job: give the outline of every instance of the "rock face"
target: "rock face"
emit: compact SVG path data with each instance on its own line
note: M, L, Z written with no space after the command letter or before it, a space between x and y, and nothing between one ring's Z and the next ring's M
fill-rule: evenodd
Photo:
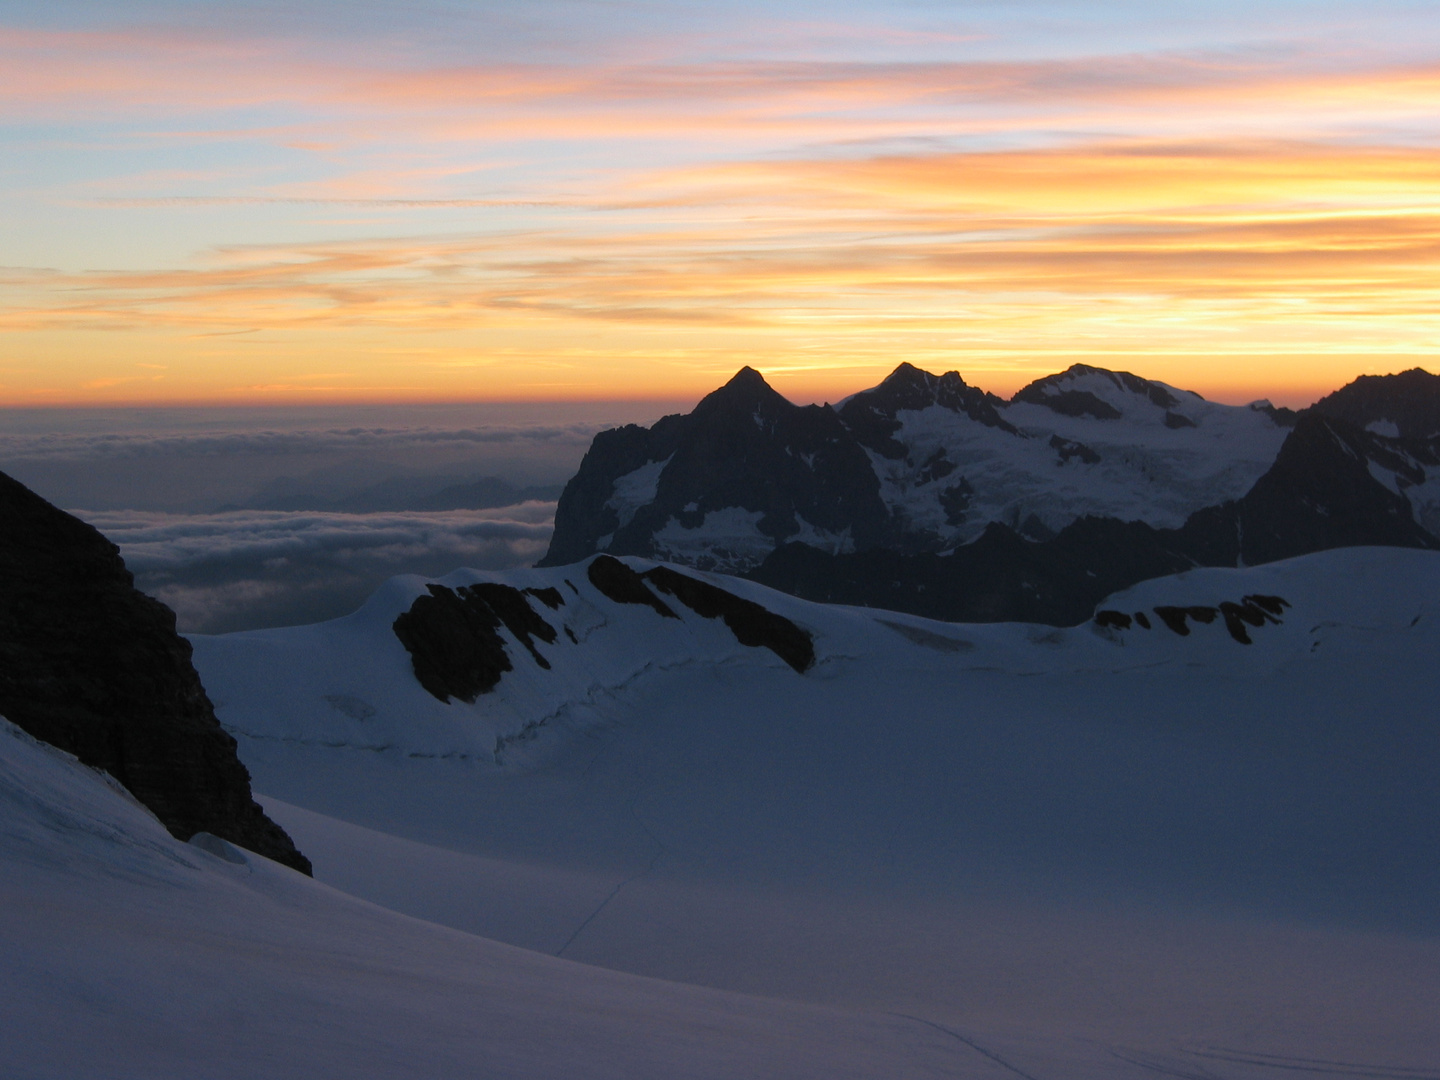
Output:
M734 568L757 563L777 544L791 538L829 538L835 545L872 546L889 538L889 515L879 496L879 483L865 454L830 407L796 406L774 391L755 370L744 368L723 387L703 399L691 414L667 416L648 429L633 425L599 434L560 499L551 547L539 566L565 565L602 551L686 562L701 568Z
M1282 614L1291 604L1282 597L1264 594L1250 594L1242 597L1240 601L1222 601L1218 605L1186 606L1160 605L1152 609L1162 623L1179 636L1190 636L1189 619L1207 625L1214 622L1217 616L1223 618L1226 629L1231 638L1243 645L1253 644L1249 629L1283 622ZM1115 631L1123 631L1132 629L1151 630L1151 624L1144 612L1137 611L1133 615L1112 609L1097 611L1093 620L1097 626Z
M1312 412L1299 419L1270 470L1242 498L1196 512L1179 529L1156 529L1143 523L1095 517L1078 520L1047 541L1030 541L1005 525L992 524L980 539L945 556L876 550L839 556L794 543L778 549L748 577L811 600L879 607L955 621L1032 621L1064 626L1084 622L1100 599L1141 581L1199 566L1255 565L1332 548L1371 545L1440 549L1440 541L1416 521L1404 490L1429 483L1426 468L1440 472L1440 441L1388 439Z
M88 525L58 509L7 476L0 474L0 714L33 735L114 776L180 840L205 831L309 874L311 865L281 828L268 819L251 795L249 774L236 755L236 742L221 728L191 661L191 646L176 633L174 614L159 602L137 591L116 547Z
M551 666L535 645L534 638L552 644L558 636L554 628L532 609L522 591L500 583L481 583L456 590L432 583L427 586L429 595L418 598L407 611L397 617L392 629L410 654L415 675L425 689L440 700L448 702L452 697L470 703L496 686L504 673L514 669L499 629L508 629L543 669ZM558 607L563 600L554 588L539 598L548 607Z
M1362 428L1373 426L1378 433L1409 439L1429 439L1440 435L1440 378L1418 367L1398 374L1379 376L1361 376L1349 384L1316 402L1308 411L1340 419Z
M1273 461L1286 432L1277 411L1206 403L1199 396L1125 373L1080 365L1028 385L1009 402L967 384L955 371L936 376L905 362L876 387L857 393L836 407L795 407L747 367L688 414L665 417L649 429L633 426L601 433L560 499L551 546L541 566L564 565L596 554L633 555L735 574L755 568L780 545L798 542L839 555L883 548L904 553L943 552L978 539L990 523L1002 523L1032 539L1048 539L1079 518L1104 515L1176 528L1195 510L1240 497Z
M1255 565L1337 547L1369 545L1434 548L1440 541L1416 519L1416 509L1428 516L1432 498L1414 494L1432 486L1429 475L1440 470L1440 440L1387 439L1315 411L1301 415L1272 466L1240 500L1197 512L1181 531L1181 545L1201 566Z

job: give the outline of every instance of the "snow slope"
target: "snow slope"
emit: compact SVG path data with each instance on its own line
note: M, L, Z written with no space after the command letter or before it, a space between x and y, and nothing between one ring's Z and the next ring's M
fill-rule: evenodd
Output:
M913 1020L768 1001L608 972L501 945L376 907L210 837L211 850L180 843L114 783L0 719L0 1073L9 1078L152 1080L165 1078L462 1077L934 1077L990 1075L992 1061L955 1036Z
M1167 384L1134 378L1088 368L1045 379L1063 393L1088 396L1106 415L1071 415L1026 399L1002 404L999 414L1015 431L979 422L962 411L937 405L893 413L901 428L890 438L904 446L904 455L893 459L870 451L883 499L910 531L931 530L947 548L976 539L990 520L1042 536L1088 514L1176 529L1196 510L1242 497L1272 463L1288 431L1263 410L1214 402ZM962 481L963 520L956 520L954 497L942 497ZM937 478L935 461L946 462Z
M906 457L892 461L872 453L872 462L882 483L882 499L914 529L932 529L948 548L977 538L988 522L999 521L1021 530L1032 517L1053 533L1085 514L1143 521L1160 528L1178 528L1192 512L1244 495L1273 462L1288 431L1260 410L1205 401L1192 393L1153 382L1182 403L1169 410L1112 382L1104 372L1066 379L1067 388L1090 394L1115 408L1115 419L1063 415L1043 405L1016 401L1004 408L1002 417L1021 432L1018 436L940 406L898 412L901 427L894 438L906 447ZM971 492L962 523L949 520L940 493L962 478ZM941 452L956 469L941 479L928 481L923 466ZM1180 415L1190 422L1185 426L1167 426L1165 417Z
M473 704L443 704L421 689L389 624L425 589L421 578L395 579L355 616L316 626L194 639L197 666L271 811L315 862L317 878L400 911L528 948L621 971L910 1021L976 1044L1026 1076L1440 1076L1440 797L1440 733L1432 709L1440 687L1440 554L1396 549L1346 549L1245 570L1201 570L1140 585L1101 607L1150 612L1151 630L947 624L883 612L818 606L733 579L707 577L812 631L818 662L804 674L677 604L678 621L601 596L579 567L445 578L562 589L564 606L535 611L574 632L542 647L547 671L507 636L515 669ZM1169 631L1153 609L1234 602L1255 594L1282 596L1291 606L1239 645L1220 619Z

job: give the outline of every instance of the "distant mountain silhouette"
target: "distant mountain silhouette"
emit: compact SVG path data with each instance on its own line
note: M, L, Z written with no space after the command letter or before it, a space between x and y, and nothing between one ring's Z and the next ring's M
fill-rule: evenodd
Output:
M891 540L891 517L880 497L878 480L865 453L830 406L796 406L774 391L758 372L746 366L721 388L704 398L690 414L666 416L649 429L633 425L597 434L575 477L566 485L557 509L555 534L541 566L575 562L601 550L616 554L648 554L656 548L655 537L673 523L676 532L701 531L698 565L758 563L775 545L805 532L845 533L863 547ZM704 527L710 514L727 514L730 520L744 519L745 528ZM751 550L735 550L737 535Z
M1140 580L1192 567L1256 564L1335 547L1369 544L1427 547L1440 545L1440 486L1426 482L1440 464L1440 379L1421 371L1360 379L1301 413L1269 405L1227 406L1137 375L1080 364L1028 384L1008 402L969 385L954 371L937 376L904 362L877 386L833 406L794 406L748 367L686 414L666 417L648 429L636 425L600 433L559 500L552 544L541 566L570 564L600 552L647 557L749 577L811 599L884 607L950 619L1023 619L1054 623L1082 622L1097 599ZM1386 424L1423 436L1384 434Z

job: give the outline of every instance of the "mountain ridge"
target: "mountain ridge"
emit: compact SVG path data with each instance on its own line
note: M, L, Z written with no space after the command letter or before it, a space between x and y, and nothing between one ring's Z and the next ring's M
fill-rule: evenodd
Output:
M1299 414L1263 402L1231 407L1138 375L1080 364L1029 383L1007 402L968 384L954 371L938 376L903 362L884 381L833 406L793 406L748 366L686 414L600 434L560 499L551 547L539 566L564 565L603 551L748 576L780 588L803 588L805 595L893 605L948 618L1077 618L1102 579L1117 587L1134 582L1104 570L1102 552L1083 554L1105 530L1121 545L1108 553L1116 564L1170 573L1189 565L1238 565L1353 544L1432 545L1440 534L1440 451L1433 438L1401 438L1337 415L1404 414L1408 431L1426 430L1423 407L1403 408L1411 383L1436 377L1413 372L1365 383L1362 406L1341 390ZM913 579L916 593L938 585L938 567L948 567L957 582L971 574L943 561L959 557L1012 581L1010 601L961 602L946 616L927 598L895 594L893 582ZM1037 606L1014 591L1037 574L1051 582L1055 603ZM877 578L872 587L859 582L862 565ZM1060 580L1074 571L1089 579L1069 586Z

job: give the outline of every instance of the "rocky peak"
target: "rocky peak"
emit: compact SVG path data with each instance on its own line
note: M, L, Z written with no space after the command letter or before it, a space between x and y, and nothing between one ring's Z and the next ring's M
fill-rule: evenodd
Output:
M968 417L983 425L1018 434L1013 426L999 415L996 407L1006 407L1003 401L975 387L968 386L958 372L952 371L937 376L904 361L878 386L848 398L838 411L840 420L862 445L894 461L906 456L906 449L894 436L902 425L897 415L902 411L920 411L937 406Z
M1088 416L1102 420L1120 419L1124 413L1123 404L1127 397L1139 398L1162 410L1173 410L1182 402L1163 385L1132 374L1083 364L1074 364L1065 371L1033 381L1015 394L1011 401L1045 406L1064 416Z
M1307 411L1341 419L1362 428L1369 428L1378 433L1410 439L1428 439L1440 434L1440 377L1418 367L1400 373L1380 376L1362 375L1349 384L1319 400Z
M704 397L697 405L693 413L702 415L714 412L729 412L742 411L751 413L760 412L766 415L793 410L798 408L771 387L760 372L748 366L744 366L722 386Z
M687 414L667 416L648 429L634 426L598 434L577 475L561 495L551 547L541 565L563 565L602 551L735 569L758 563L779 540L802 533L820 531L862 545L880 541L889 525L889 515L879 497L879 483L863 451L829 406L797 406L775 391L757 371L746 367ZM693 560L685 552L691 546L705 549Z

